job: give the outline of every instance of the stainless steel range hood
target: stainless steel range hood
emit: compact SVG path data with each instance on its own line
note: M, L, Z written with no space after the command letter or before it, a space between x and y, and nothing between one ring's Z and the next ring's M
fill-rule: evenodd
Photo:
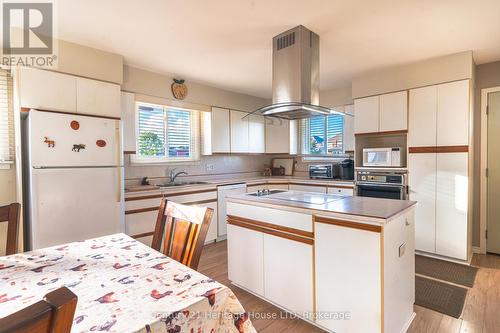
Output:
M277 35L273 39L273 70L272 83L273 95L272 104L258 109L253 113L287 119L300 119L335 113L345 115L345 113L319 105L319 36L301 25Z

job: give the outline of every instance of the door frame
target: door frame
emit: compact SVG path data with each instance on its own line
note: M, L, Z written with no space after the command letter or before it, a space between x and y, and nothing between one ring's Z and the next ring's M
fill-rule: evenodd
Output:
M487 249L486 231L487 227L487 180L486 173L488 158L488 117L487 113L488 99L488 93L500 92L500 86L496 87L481 89L481 132L480 145L481 149L480 164L480 253L486 253Z

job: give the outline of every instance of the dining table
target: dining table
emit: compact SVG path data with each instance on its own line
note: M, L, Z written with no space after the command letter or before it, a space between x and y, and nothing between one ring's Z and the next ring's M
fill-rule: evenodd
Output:
M41 300L49 292L64 286L77 295L78 300L71 331L72 333L87 332L161 332L167 333L238 332L250 333L255 331L248 314L230 289L214 280L178 262L124 234L121 233L0 257L0 319Z

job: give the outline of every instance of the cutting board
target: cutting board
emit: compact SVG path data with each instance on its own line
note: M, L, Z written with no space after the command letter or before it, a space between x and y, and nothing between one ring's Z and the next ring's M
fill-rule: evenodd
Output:
M285 176L293 176L294 160L293 158L276 158L272 160L272 166L273 168L277 168L281 167L285 168Z

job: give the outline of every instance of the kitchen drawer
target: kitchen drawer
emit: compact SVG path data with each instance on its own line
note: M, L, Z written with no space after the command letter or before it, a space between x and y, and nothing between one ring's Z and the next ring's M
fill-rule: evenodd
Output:
M330 194L334 194L346 196L354 196L354 188L333 187L328 187L327 193Z
M159 208L162 199L161 197L157 197L157 198L144 199L138 200L133 200L125 201L125 209L126 213L128 211L140 209L157 207Z
M267 186L269 190L287 190L289 189L289 185L287 182L286 184L280 183L272 184L274 183L268 183Z
M169 200L173 201L177 203L192 203L202 201L213 200L217 200L217 193L215 189L214 190L205 192L195 193L180 194L172 193L164 193L165 198Z

